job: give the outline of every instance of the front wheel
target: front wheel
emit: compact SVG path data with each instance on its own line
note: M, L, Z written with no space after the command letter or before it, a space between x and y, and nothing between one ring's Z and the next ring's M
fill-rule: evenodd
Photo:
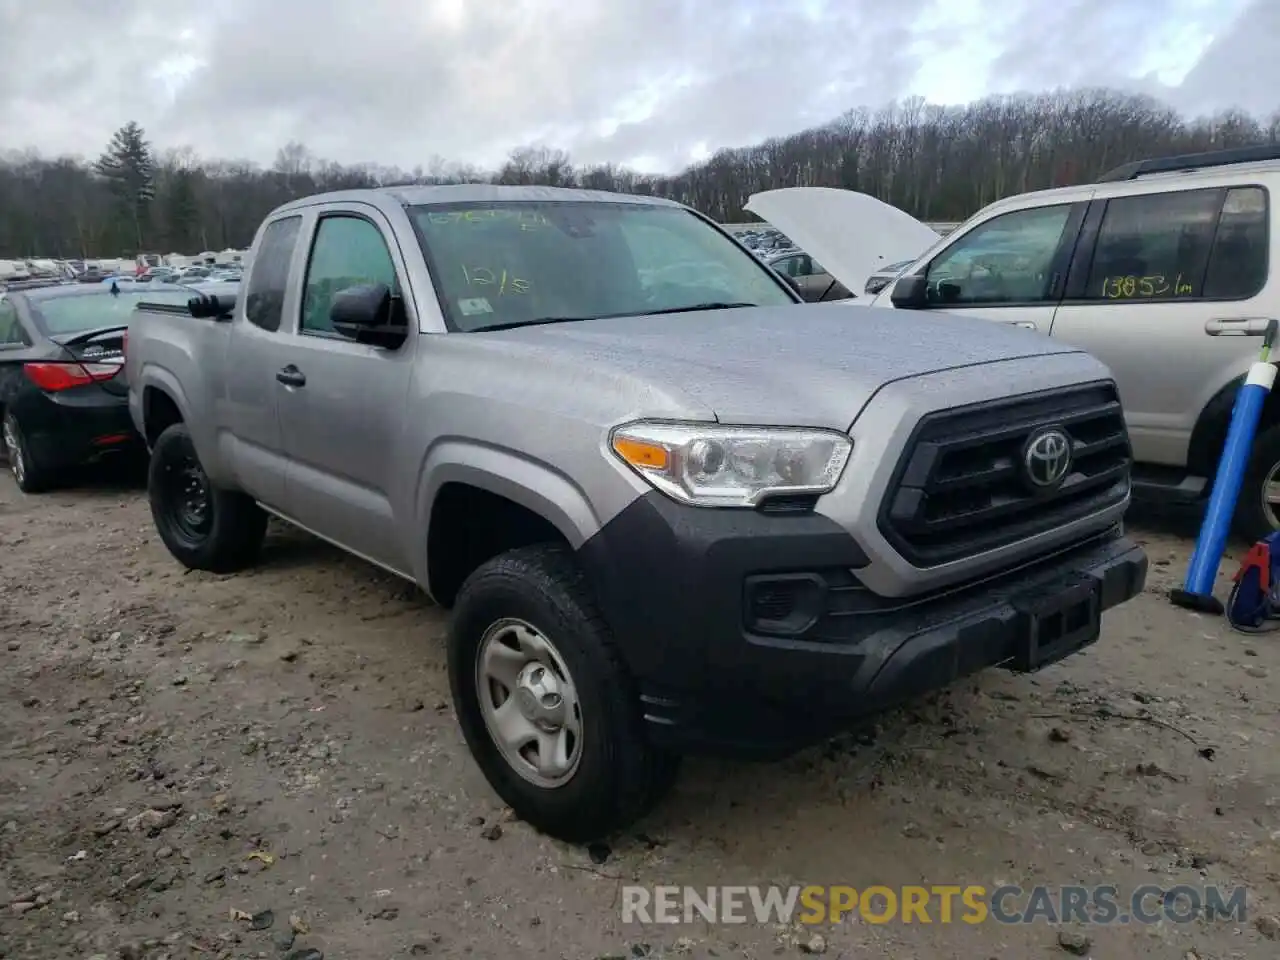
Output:
M483 564L466 580L457 598L449 641L449 672L454 703L466 742L491 786L519 817L545 833L569 842L592 842L628 825L654 805L674 782L678 758L654 749L646 739L633 682L619 657L582 575L566 549L551 544L513 550Z
M218 489L210 483L198 458L187 426L179 422L165 429L154 444L148 472L148 491L151 510L157 531L172 555L188 568L224 573L243 569L254 561L265 534L267 519L265 512L246 494Z

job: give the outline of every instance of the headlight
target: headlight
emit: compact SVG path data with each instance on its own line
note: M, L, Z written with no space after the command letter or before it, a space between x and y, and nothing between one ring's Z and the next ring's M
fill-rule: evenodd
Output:
M640 421L615 428L609 441L613 452L657 489L683 503L701 506L753 507L770 497L827 493L836 485L852 451L852 440L841 432L817 429L727 426Z

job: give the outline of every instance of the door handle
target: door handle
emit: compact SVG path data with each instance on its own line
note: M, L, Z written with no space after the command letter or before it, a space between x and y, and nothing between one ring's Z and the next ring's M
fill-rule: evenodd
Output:
M306 385L306 376L295 366L291 364L277 372L276 379L281 383L293 387L301 387Z
M1210 336L1237 336L1260 337L1265 336L1270 322L1270 318L1260 317L1222 317L1209 319L1204 325L1205 333Z

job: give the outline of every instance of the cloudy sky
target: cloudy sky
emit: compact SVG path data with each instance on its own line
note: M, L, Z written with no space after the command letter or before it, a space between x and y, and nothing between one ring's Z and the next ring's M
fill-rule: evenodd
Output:
M490 166L516 145L539 142L568 149L577 162L614 161L653 171L677 168L721 146L745 144L821 122L850 108L917 94L939 103L960 103L988 94L1090 84L1154 93L1185 111L1210 111L1233 104L1263 114L1280 107L1280 0L145 0L0 0L0 149L34 147L43 153L97 155L113 129L131 118L141 123L158 149L188 145L203 155L271 162L279 146L295 139L326 159L414 167L436 157Z

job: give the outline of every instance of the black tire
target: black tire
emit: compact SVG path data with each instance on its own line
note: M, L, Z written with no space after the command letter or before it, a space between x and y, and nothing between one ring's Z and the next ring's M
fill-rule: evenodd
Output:
M629 825L653 807L674 784L680 758L655 749L646 738L634 682L619 656L583 576L566 547L541 545L509 551L481 565L464 583L456 601L449 638L448 665L454 705L466 742L488 782L519 818L555 838L576 843L595 841ZM519 618L534 627L553 643L572 677L581 707L583 733L580 758L575 771L565 783L549 789L529 782L512 767L489 733L479 702L476 674L482 639L490 626L506 618Z
M31 494L49 491L55 484L55 478L52 472L38 462L31 452L21 427L12 411L6 411L3 418L3 427L5 438L2 447L7 459L11 474L16 484L22 492ZM9 446L12 437L13 448Z
M218 489L210 484L199 461L187 425L179 423L166 428L154 444L148 472L148 490L150 506L157 531L170 553L186 567L220 573L234 572L251 565L256 558L265 535L268 516L255 502L243 493ZM182 497L182 484L191 487L202 485L204 508L200 512Z
M1270 513L1280 514L1280 505L1273 506L1269 512L1265 503L1266 478L1280 465L1280 424L1262 430L1256 435L1250 460L1245 472L1233 521L1233 528L1237 536L1251 542L1267 536L1278 528Z

